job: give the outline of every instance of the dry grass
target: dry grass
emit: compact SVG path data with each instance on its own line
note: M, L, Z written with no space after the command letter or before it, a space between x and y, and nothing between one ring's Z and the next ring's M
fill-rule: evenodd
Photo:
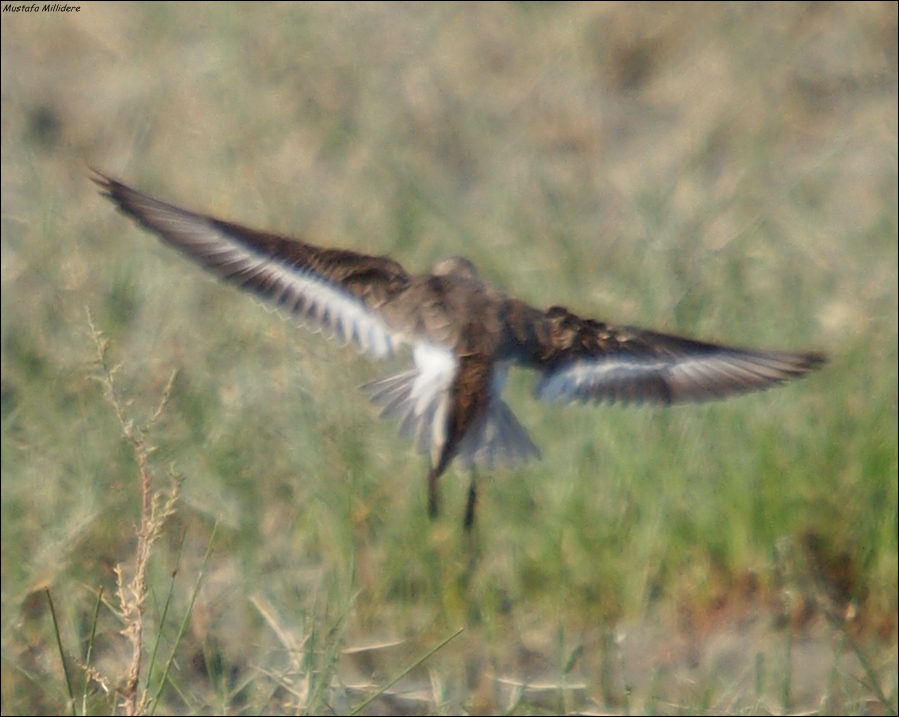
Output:
M141 467L113 409L94 384L94 352L84 307L110 342L123 413L152 416L174 370L169 403L152 426L151 471L184 475L178 505L148 558L139 685L156 684L149 656L176 653L159 695L159 712L345 712L377 695L367 712L886 712L897 703L897 4L524 4L84 5L80 13L2 15L2 506L3 712L56 713L70 700L46 606L50 591L70 674L87 661L120 692L135 659L117 616L95 598L117 592L115 567L141 554ZM305 234L321 243L391 254L413 271L447 255L467 254L490 279L539 306L563 302L582 313L743 344L826 349L833 357L825 372L781 391L715 406L670 411L561 410L532 404L524 377L514 377L509 397L545 453L541 464L486 480L476 546L466 545L459 528L465 481L446 481L446 518L431 526L424 513L424 465L350 386L391 371L290 326L238 293L216 283L113 213L86 178L91 165L174 201L248 224ZM110 711L114 704L94 682L82 712Z

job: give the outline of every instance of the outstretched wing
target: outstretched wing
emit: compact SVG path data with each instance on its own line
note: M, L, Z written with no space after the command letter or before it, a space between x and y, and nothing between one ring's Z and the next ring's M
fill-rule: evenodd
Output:
M536 388L537 397L550 401L649 403L670 404L680 402L713 400L730 395L769 388L799 377L820 366L826 360L822 354L751 350L717 345L663 334L628 326L614 327L598 321L582 319L560 307L554 307L545 313L549 324L550 339L537 359L544 373Z
M256 230L185 210L155 199L98 172L93 179L122 212L223 279L254 293L297 320L337 335L344 341L351 341L378 357L391 354L400 340L400 336L389 328L377 309L405 291L410 277L400 264L386 257L370 256L345 250L321 248L299 240Z

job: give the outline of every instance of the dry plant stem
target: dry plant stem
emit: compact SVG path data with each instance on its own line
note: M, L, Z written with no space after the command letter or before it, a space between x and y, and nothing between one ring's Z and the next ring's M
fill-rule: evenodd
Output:
M144 600L146 593L146 569L149 555L150 539L150 480L146 452L141 441L126 429L126 437L132 442L138 459L141 478L142 502L141 525L139 532L135 560L135 574L127 590L130 594L126 596L124 588L124 578L120 565L116 569L119 588L119 600L127 626L123 632L132 642L132 659L124 690L126 714L132 715L142 711L144 699L137 701L137 689L141 665Z
M124 700L122 706L125 714L132 715L142 713L146 707L147 697L146 691L138 698L138 689L142 658L143 618L147 590L146 575L152 545L158 537L167 518L173 514L178 492L176 483L160 505L162 494L153 492L149 456L153 448L146 445L143 434L160 416L170 396L175 374L171 376L160 403L145 427L136 430L133 422L126 417L114 378L117 367L109 367L106 355L107 344L95 327L88 312L88 320L103 373L103 379L125 438L132 445L139 469L142 501L141 508L141 520L135 556L135 568L133 577L127 587L121 564L115 567L118 587L117 593L122 617L126 625L122 632L132 643L132 657L123 692Z

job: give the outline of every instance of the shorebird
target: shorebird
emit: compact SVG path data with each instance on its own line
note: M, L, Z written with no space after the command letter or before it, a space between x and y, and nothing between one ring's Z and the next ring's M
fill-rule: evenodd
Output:
M403 345L411 347L414 368L361 386L384 417L400 420L400 432L412 437L418 450L431 458L427 475L428 515L438 515L438 480L454 460L472 471L463 524L467 531L474 525L477 496L476 471L501 463L516 464L539 458L539 451L500 394L511 363L541 372L534 396L549 402L663 404L704 401L776 386L819 367L826 359L820 353L757 350L724 346L581 317L558 305L540 311L482 280L469 260L457 256L438 262L430 273L411 274L392 258L312 245L301 240L250 228L167 204L98 172L92 179L123 213L224 280L252 292L302 324L334 335L381 359L392 355Z

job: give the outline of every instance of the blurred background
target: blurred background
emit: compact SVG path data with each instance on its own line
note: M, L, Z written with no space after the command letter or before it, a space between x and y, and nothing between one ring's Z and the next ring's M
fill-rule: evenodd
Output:
M897 702L897 3L84 3L78 12L2 13L2 712L55 714L69 702L61 658L80 687L88 659L112 693L90 680L82 709L109 712L131 659L115 600L115 565L132 572L141 501L140 473L105 386L90 323L103 334L126 420L146 426L175 374L167 405L144 434L157 487L182 478L177 508L150 557L144 681L158 697L160 713L327 712L363 707L369 713L887 713ZM543 451L542 463L483 477L478 529L468 541L460 528L468 477L451 471L443 478L444 514L433 524L426 519L425 463L354 387L398 370L409 357L381 364L292 325L233 288L220 284L115 212L88 179L91 167L187 208L326 245L391 256L415 273L450 255L468 255L485 278L539 307L561 304L582 315L740 345L827 352L832 360L821 372L785 388L720 404L666 410L545 406L532 400L530 375L514 376L506 397ZM147 670L154 644L160 656L176 655L165 681Z

